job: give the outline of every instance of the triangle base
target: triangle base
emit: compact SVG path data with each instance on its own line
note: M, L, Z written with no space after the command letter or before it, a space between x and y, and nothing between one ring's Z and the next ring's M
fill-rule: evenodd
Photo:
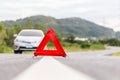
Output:
M61 53L63 52L60 53L59 51L55 50L46 50L39 52L37 52L33 53L36 54L33 56L59 56L66 57L66 54ZM48 52L49 52L49 53L48 54Z

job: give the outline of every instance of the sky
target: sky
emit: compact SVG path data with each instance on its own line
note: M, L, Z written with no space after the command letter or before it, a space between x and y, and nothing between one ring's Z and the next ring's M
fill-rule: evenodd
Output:
M114 29L116 31L120 31L120 0L0 0L0 21L7 20L15 20L21 18L23 18L36 15L41 15L50 16L54 17L58 19L63 18L75 17L79 17L93 22L97 24L101 25Z

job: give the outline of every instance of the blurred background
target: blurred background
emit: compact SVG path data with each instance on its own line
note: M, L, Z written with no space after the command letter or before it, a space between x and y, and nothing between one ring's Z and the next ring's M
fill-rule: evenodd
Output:
M104 45L119 46L120 46L120 19L120 1L118 0L74 0L76 1L70 0L22 0L18 1L14 0L8 1L10 0L0 0L1 3L0 8L0 52L3 53L13 52L13 42L15 38L16 37L13 37L14 34L18 34L21 30L26 29L39 29L43 31L45 34L49 27L55 28L54 29L59 39L65 50L66 51L72 51L93 50L101 50L105 49ZM48 44L48 48L52 49L54 47L51 41Z

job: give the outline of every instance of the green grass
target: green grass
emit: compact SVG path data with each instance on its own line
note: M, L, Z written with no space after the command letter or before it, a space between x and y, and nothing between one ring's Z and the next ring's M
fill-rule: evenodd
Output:
M105 48L103 44L92 44L90 48L90 50L105 50Z
M62 43L62 47L63 47L65 51L70 52L71 51L75 52L76 51L81 51L80 45L76 44L66 43ZM53 45L49 45L46 47L50 50L55 50L56 49Z
M89 51L100 50L104 50L105 49L104 45L100 44L91 44L89 48L81 48L81 45L76 43L74 43L62 42L62 45L65 51L67 52L71 52L84 51ZM50 42L48 45L48 49L54 49L52 50L56 49ZM50 45L49 46L49 44L50 44Z
M72 52L85 51L89 51L100 50L104 50L105 48L103 44L95 43L89 43L90 45L91 46L82 48L81 45L83 44L75 43L71 43L63 41L62 40L61 44L65 51L66 52ZM0 51L0 53L13 53L13 48L10 48L5 46L1 46ZM49 41L47 48L49 50L55 50L56 49L51 41L50 43ZM24 51L24 53L29 54L34 53L34 51Z
M120 56L120 52L115 52L117 53L113 53L112 56Z
M0 46L0 53L13 53L13 49L4 45Z

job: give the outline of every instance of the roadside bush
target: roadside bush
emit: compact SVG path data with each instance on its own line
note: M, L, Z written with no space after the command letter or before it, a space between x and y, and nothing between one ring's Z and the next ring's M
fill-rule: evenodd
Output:
M107 44L111 46L120 46L120 40L116 39L109 39L107 40L100 40L99 42L103 44Z
M95 44L101 44L100 41L93 41L90 43Z
M3 46L0 46L0 53L6 53L13 52L13 50L5 45L1 45Z
M75 43L79 44L83 44L82 43L87 42L85 41L75 40Z
M71 43L75 43L75 37L72 33L72 35L70 35L64 40L67 42Z
M105 49L104 45L100 44L91 44L91 48L90 46L91 50L97 50L95 49L100 50L104 50Z
M108 42L107 43L112 46L120 46L120 41L117 39L110 39L106 41Z
M85 42L81 44L81 48L90 48L91 45L89 44L91 43Z

